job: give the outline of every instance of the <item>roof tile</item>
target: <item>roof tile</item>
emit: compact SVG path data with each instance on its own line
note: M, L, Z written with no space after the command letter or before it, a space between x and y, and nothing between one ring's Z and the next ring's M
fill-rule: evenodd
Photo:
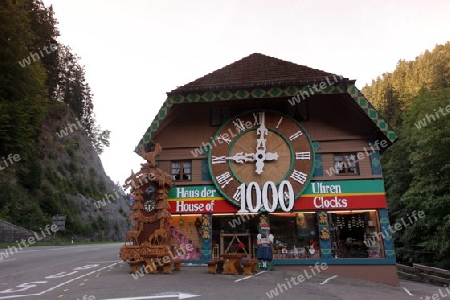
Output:
M331 73L286 61L258 53L254 53L222 68L215 71L195 80L168 93L168 94L194 92L209 90L229 89L245 87L268 86L311 83L325 81L327 77L334 82L337 81L331 77L335 76L343 81L348 81L348 78L342 78L341 76Z

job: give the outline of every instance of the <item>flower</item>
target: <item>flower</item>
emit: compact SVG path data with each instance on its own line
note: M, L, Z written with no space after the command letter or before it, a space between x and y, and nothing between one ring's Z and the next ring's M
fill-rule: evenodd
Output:
M241 249L245 248L245 247L244 243L240 242L237 244L237 248Z

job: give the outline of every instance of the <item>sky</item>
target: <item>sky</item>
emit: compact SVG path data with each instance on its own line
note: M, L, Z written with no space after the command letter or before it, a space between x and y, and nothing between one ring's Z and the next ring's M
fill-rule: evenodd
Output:
M384 73L394 71L398 60L413 60L422 53L450 40L450 1L444 0L343 0L339 1L331 0L176 0L42 0L46 6L53 5L60 33L59 42L69 46L81 58L80 62L86 68L86 79L92 90L96 118L101 127L111 131L110 145L100 157L106 172L114 182L119 182L121 186L132 170L137 172L144 160L133 151L167 97L166 93L255 52L340 75L356 81L356 86L360 89Z

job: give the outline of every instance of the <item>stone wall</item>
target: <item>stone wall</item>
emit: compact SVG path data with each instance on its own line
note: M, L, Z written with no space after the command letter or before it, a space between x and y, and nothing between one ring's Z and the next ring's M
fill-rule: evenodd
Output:
M0 242L3 243L16 243L16 241L20 241L19 242L23 239L27 240L30 237L35 237L35 233L32 231L19 226L17 226L8 222L1 220L0 221ZM46 238L41 241L46 241L51 240L51 238ZM38 233L40 237L41 235L40 234Z

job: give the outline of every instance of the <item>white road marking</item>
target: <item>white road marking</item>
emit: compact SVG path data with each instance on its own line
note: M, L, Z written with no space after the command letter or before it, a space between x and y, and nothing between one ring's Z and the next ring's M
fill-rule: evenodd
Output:
M59 250L62 250L71 248L73 247L60 247L58 248L54 248L48 249L46 250L54 251L57 250L55 251Z
M95 262L86 262L89 263L97 264L108 263L115 263L113 262L118 263L126 263L121 260L111 260L113 261L109 261Z
M251 278L251 277L259 275L264 273L268 271L261 271L253 275L247 276L246 277L235 280L234 282L237 282Z
M22 250L18 252L15 254L24 253L31 252L42 251L40 250Z
M249 276L246 276L246 277L235 280L235 282L237 282L248 279L254 276L251 276L253 275Z
M0 263L4 262L17 260L17 258L13 258L11 259L5 259L7 260L4 259L0 260Z
M65 282L63 282L57 285L39 293L33 295L41 295L46 293L55 289L71 282L82 278L86 276L90 275L94 273L102 270L110 266L105 266L107 267L103 267L97 270L92 271L88 273L81 275L75 278L73 278Z
M95 248L93 249L82 249L76 251L78 252L93 251L102 250L99 248Z
M0 297L0 299L7 299L24 297L31 296L40 296L55 289L65 285L74 281L93 274L100 271L113 266L117 264L118 263L113 263L115 264L108 265L98 269L90 272L68 280L64 282L58 284L45 290L38 293L33 294L19 295L12 295L8 296ZM149 298L147 299L151 299L153 298ZM184 298L180 298L178 299L182 299Z
M163 295L144 296L136 297L117 298L113 298L103 299L104 300L137 300L154 299L173 298L177 297L179 299L184 299L196 297L198 297L201 295L196 295L181 293L176 293L176 294L169 295L171 294Z
M339 276L335 275L333 276L329 278L328 278L321 283L319 284L323 285L327 283L328 281L337 277Z
M413 294L409 292L411 291L407 290L404 286L403 288L405 291L409 296L413 296Z
M0 299L6 299L17 298L29 296L31 295L12 295L14 296L10 296L0 297Z

